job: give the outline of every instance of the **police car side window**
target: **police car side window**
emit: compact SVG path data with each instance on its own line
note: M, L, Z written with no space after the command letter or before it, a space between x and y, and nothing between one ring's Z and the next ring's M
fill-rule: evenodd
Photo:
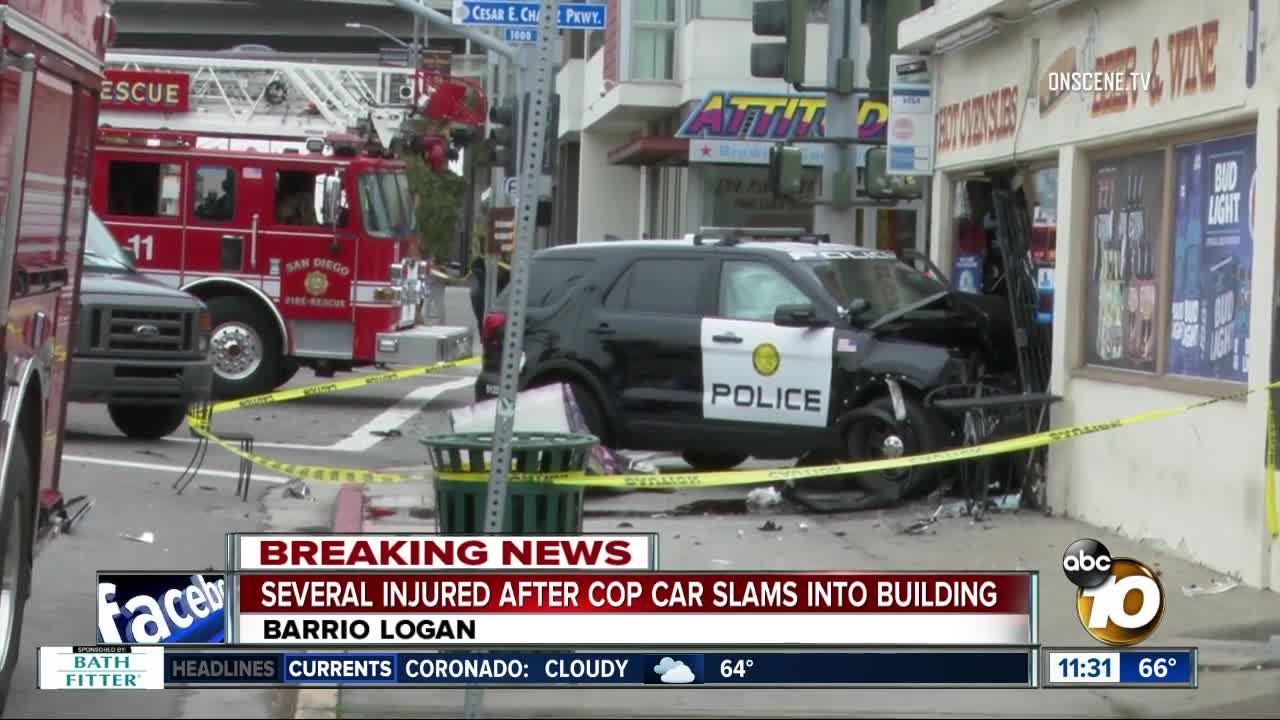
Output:
M779 271L764 262L729 260L723 263L719 291L719 315L731 319L772 322L777 306L791 304L811 304L812 300Z
M606 298L605 306L633 312L680 315L698 315L698 293L704 263L696 259L654 258L637 260L616 282Z

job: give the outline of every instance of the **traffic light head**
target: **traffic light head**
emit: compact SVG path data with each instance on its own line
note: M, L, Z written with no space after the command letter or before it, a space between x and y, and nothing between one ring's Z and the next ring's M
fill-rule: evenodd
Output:
M809 10L809 0L757 0L753 5L752 28L754 35L765 37L780 37L786 40L781 43L752 43L750 63L752 77L781 78L792 84L803 84L805 77L806 33Z
M509 98L490 109L490 120L492 127L489 139L494 151L495 163L503 167L507 176L515 176L517 169L517 141L519 130L519 117L518 106L514 98Z
M782 144L775 144L770 147L768 177L770 189L775 195L786 197L794 197L801 193L803 178L803 165L802 150L798 147Z

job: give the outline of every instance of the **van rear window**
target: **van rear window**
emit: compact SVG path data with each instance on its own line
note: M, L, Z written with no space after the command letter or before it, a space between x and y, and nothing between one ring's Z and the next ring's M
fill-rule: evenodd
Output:
M538 258L534 260L531 272L528 302L528 307L548 307L558 302L577 286L590 270L595 261L589 259L575 258ZM500 294L497 305L506 308L510 293L509 287Z

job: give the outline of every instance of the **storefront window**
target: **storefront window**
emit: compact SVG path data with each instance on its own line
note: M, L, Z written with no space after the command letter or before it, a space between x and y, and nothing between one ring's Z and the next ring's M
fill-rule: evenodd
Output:
M1093 171L1094 207L1091 237L1086 347L1088 360L1091 364L1148 372L1155 372L1156 316L1161 221L1165 200L1163 193L1164 151L1157 151L1099 162Z
M1174 151L1175 177L1175 232L1167 371L1176 374L1238 382L1247 381L1250 300L1256 182L1255 135L1251 134L1176 147Z
M761 227L802 227L812 231L814 214L812 206L807 203L819 197L821 178L820 170L814 168L806 170L800 202L775 197L769 190L767 168L748 165L706 165L703 169L703 225L714 226Z
M1058 171L1056 167L1038 169L1032 173L1033 206L1031 210L1032 222L1030 250L1038 291L1037 322L1043 325L1050 325L1052 321L1054 282L1054 272L1056 261L1056 246L1058 186Z

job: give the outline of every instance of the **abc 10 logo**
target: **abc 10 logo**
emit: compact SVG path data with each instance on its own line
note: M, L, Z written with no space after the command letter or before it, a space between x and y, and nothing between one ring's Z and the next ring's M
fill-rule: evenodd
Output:
M1113 557L1103 544L1093 539L1080 539L1070 544L1063 557L1063 570L1068 580L1077 587L1077 612L1084 629L1097 640L1110 646L1132 646L1149 638L1160 624L1164 609L1164 592L1158 576L1146 565L1134 559Z

